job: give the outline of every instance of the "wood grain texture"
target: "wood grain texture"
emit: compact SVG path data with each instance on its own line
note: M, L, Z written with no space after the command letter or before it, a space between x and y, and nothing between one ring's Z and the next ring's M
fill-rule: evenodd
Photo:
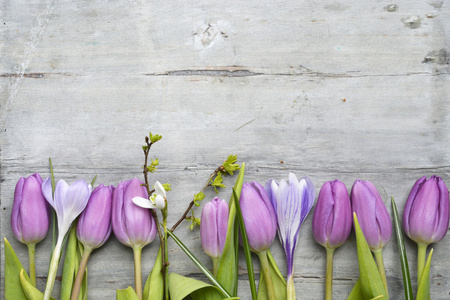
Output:
M395 197L401 214L411 187L420 176L438 174L450 185L449 38L450 8L444 1L362 1L355 3L340 1L96 1L6 1L0 3L1 171L0 178L1 232L11 243L23 263L27 264L26 248L13 238L9 224L15 184L19 177L38 172L44 177L49 175L48 156L53 158L56 177L72 182L77 179L91 180L98 173L98 183L112 184L141 175L143 137L150 131L163 135L163 140L152 149L152 156L160 159L160 170L150 179L171 183L169 224L173 224L182 213L193 195L198 192L211 172L230 154L237 154L240 162L247 162L246 181L288 178L288 172L310 176L318 190L326 180L340 179L350 188L356 179L370 180L376 185L390 211L390 196ZM112 237L103 247L93 252L89 265L89 299L114 299L116 289L133 285L132 251ZM319 299L324 297L325 251L313 240L310 215L303 225L295 258L295 283L299 299ZM347 243L335 252L334 299L345 299L359 276L353 234ZM435 245L431 273L432 299L448 299L450 294L449 237ZM394 237L384 250L391 299L401 299L403 290L396 241ZM205 279L174 243L169 243L171 271L198 279ZM37 246L38 287L43 290L45 285L51 236ZM179 235L198 257L210 267L211 263L200 247L199 230L191 231L180 225ZM143 275L148 276L159 244L154 242L143 251ZM244 300L250 297L244 260L242 256L239 294ZM283 251L276 240L271 249L284 275L286 271ZM416 249L413 242L406 240L411 271L415 270ZM219 195L228 201L231 191L227 188ZM226 178L226 185L231 187L235 178ZM58 281L53 296L59 297ZM215 195L209 190L207 200ZM2 282L4 273L2 250Z

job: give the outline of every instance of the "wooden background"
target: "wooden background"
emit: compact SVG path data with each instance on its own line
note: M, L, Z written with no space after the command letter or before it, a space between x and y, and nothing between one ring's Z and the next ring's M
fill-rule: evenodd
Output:
M1 167L1 235L8 238L24 265L28 265L26 248L13 237L9 223L15 184L19 178L38 171L44 178L49 175L48 156L53 159L56 178L72 182L77 179L91 180L98 173L97 183L114 184L135 177L141 178L143 137L150 131L163 135L163 140L152 148L151 156L160 160L160 169L150 179L173 184L168 196L170 208L169 224L173 224L181 215L193 195L201 189L210 173L230 154L237 154L240 162L247 162L246 181L288 178L288 172L310 177L318 190L325 181L339 179L350 189L356 179L370 180L377 186L390 212L390 196L395 198L402 214L405 201L414 182L423 175L439 174L450 186L449 25L450 16L449 3L439 0L411 1L402 0L382 1L234 1L21 1L5 0L0 3ZM89 299L115 299L115 290L134 284L132 251L113 238L93 253L89 262ZM303 225L295 258L295 283L298 299L319 299L324 297L325 250L312 239L311 214ZM353 233L346 244L335 252L334 299L345 299L359 276ZM431 272L431 299L450 299L450 236L435 245ZM384 250L391 299L402 299L403 289L395 236ZM169 243L171 271L198 279L205 279L174 243ZM48 265L51 234L37 246L38 288L44 289ZM202 252L198 230L191 231L180 225L177 233L201 260L212 267L208 257ZM151 269L158 247L157 241L143 249L143 273L144 279ZM250 298L245 263L242 258L239 294L243 300ZM284 254L277 239L271 248L282 272L286 273ZM407 239L411 271L415 274L416 247ZM228 201L231 191L227 188L219 195ZM226 185L233 186L236 176L224 179ZM58 280L53 295L59 297ZM4 275L2 238L2 281ZM209 190L207 200L215 195Z

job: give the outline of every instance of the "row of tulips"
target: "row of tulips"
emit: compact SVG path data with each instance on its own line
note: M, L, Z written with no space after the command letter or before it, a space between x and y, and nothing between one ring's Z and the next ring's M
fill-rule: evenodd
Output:
M147 190L138 179L119 182L118 187L100 185L92 191L92 186L81 180L69 185L64 180L60 180L53 191L50 177L43 181L38 173L26 178L21 178L16 185L11 221L11 226L14 236L20 241L28 245L30 257L30 280L35 286L34 255L35 245L46 236L50 221L50 205L56 213L58 228L58 237L50 265L44 299L49 299L52 291L65 236L78 216L76 233L78 240L84 245L84 253L73 289L72 299L77 299L84 270L91 252L105 243L112 231L121 243L133 249L135 260L136 294L142 299L142 281L140 271L140 254L143 247L155 239L157 231L155 222L149 209L164 209L166 200L164 187L156 181L154 195L149 199ZM259 257L264 285L268 299L280 299L271 274L271 257L269 249L277 234L284 249L287 263L287 286L283 298L295 299L294 275L294 253L297 245L300 228L313 206L315 198L314 186L308 177L298 178L290 172L288 181L282 180L278 182L272 179L263 186L257 182L243 183L239 202L250 248ZM333 251L347 240L352 227L352 212L357 214L361 229L374 256L387 293L387 285L381 249L389 242L392 232L392 221L380 195L373 184L367 181L355 180L350 195L342 182L337 180L324 183L320 191L312 219L314 239L327 249L326 299L331 299ZM416 182L406 203L403 218L403 227L407 235L418 244L418 281L424 269L427 245L441 240L447 232L449 223L449 191L440 177L433 176L427 180L425 176ZM225 201L215 198L203 207L200 232L203 249L213 259L213 274L217 276L217 267L226 241L229 216L229 206Z
M34 174L26 178L20 178L15 188L14 201L11 217L11 228L15 237L29 247L30 276L31 282L35 285L34 249L36 244L44 239L48 232L50 220L50 204L56 213L58 228L58 239L51 259L47 283L43 299L50 299L61 254L64 238L75 219L79 216L76 229L77 239L82 243L84 250L82 262L72 294L72 299L78 299L78 294L85 267L90 254L93 250L103 245L108 239L113 231L117 239L123 244L133 249L135 255L136 269L140 271L140 253L143 247L153 241L156 236L156 224L149 210L136 205L131 201L135 197L148 198L147 191L137 178L120 182L117 187L100 185L91 192L92 187L82 180L77 181L69 186L63 179L58 182L53 194L50 177L42 181L40 174ZM141 274L136 272L137 282L141 280Z
M270 281L270 275L267 271L267 251L273 242L277 232L287 260L287 299L296 299L293 280L294 266L294 252L297 244L300 227L313 206L315 197L314 187L308 176L298 180L294 174L289 173L289 183L282 179L280 183L272 179L266 183L265 188L257 182L245 183L242 188L240 204L250 247L259 257L264 278L269 280L266 284L268 299L280 299L276 294ZM332 272L333 254L336 249L345 243L351 232L354 212L358 217L360 226L370 249L373 253L388 297L388 289L381 249L390 241L392 233L392 224L390 216L382 199L375 186L369 181L356 180L351 188L350 196L344 183L338 180L324 183L319 193L312 220L312 227L315 240L327 250L326 294L324 299L332 299ZM433 176L430 178L422 177L414 185L406 203L403 218L403 225L406 235L417 243L419 251L418 257L417 278L421 278L424 269L426 249L429 244L438 242L446 235L449 223L449 191L440 177ZM224 200L215 197L211 202L205 205L202 212L201 239L204 251L212 258L215 272L217 263L225 242L228 217L228 206Z

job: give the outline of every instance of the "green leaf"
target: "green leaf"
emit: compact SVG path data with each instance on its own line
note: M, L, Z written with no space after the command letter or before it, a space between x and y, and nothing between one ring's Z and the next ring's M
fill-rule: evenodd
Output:
M236 261L237 257L235 241L234 228L236 213L236 206L235 201L239 201L235 198L233 193L230 199L229 208L230 206L229 213L226 241L221 255L219 259L217 270L217 279L229 293L233 293L237 290L238 274L237 263ZM243 184L245 169L245 163L243 163L235 183L234 188L238 197L240 197L241 189Z
M391 197L391 203L393 212L395 229L400 257L401 265L402 269L403 283L405 296L405 300L413 300L413 294L411 282L409 269L404 240L400 220L398 214L397 207L395 201L393 197Z
M146 152L148 148L149 147L145 145L143 146L142 147L143 151Z
M251 254L250 246L249 244L245 226L240 206L239 199L234 188L233 189L233 197L238 200L235 202L236 210L237 214L236 214L239 225L240 232L245 255L247 268L250 287L251 291L252 299L255 300L257 299L257 294L255 282L254 273Z
M158 169L156 168L159 164L159 160L157 159L153 160L152 158L151 161L150 165L147 166L147 171L151 173L153 173Z
M348 300L365 300L364 296L362 292L361 286L361 282L360 279L358 279L347 299Z
M161 271L162 265L162 258L161 249L160 247L152 270L148 277L144 287L143 296L143 300L162 300L164 295L164 280L163 275Z
M175 273L171 273L169 276L169 291L171 300L182 300L186 297L190 295L197 300L205 300L211 297L220 297L217 299L223 299L223 294L215 287L202 281L196 280L191 278L185 277Z
M74 223L71 228L69 233L65 256L63 269L63 273L61 285L61 293L60 300L70 300L73 287L78 270L81 259L82 246L78 241L76 235L76 223ZM87 295L87 269L86 267L83 280L82 285L78 299L81 300L86 299Z
M267 250L267 254L269 262L271 275L275 291L277 291L277 300L283 300L287 298L287 288L285 280L278 267L270 251L271 250ZM266 283L264 279L264 275L263 272L260 272L260 279L258 293L258 300L269 300L268 296L266 292Z
M354 219L356 238L358 259L360 276L361 288L363 294L366 299L371 299L378 296L382 295L384 299L388 299L384 286L384 285L373 257L363 233L361 229L355 212L354 214Z
M22 269L20 273L20 281L23 290L26 295L26 299L31 300L42 300L44 297L43 293L38 290L37 288L32 285L27 276L25 271ZM50 300L55 300L55 299L51 297Z
M226 187L223 183L223 178L220 172L219 172L214 179L215 180L211 180L211 184L214 188L216 193L218 193L217 187L219 187L226 188Z
M239 165L235 163L237 160L237 155L229 155L226 161L222 165L227 173L231 175L233 175L233 172L237 170L239 170Z
M130 285L127 289L117 290L116 291L116 300L139 300L139 299L137 295L131 286Z
M24 268L14 251L8 240L4 238L5 267L5 300L16 300L27 299L26 295L22 289L20 278L20 273ZM25 271L23 277L31 284L29 277Z
M95 175L95 176L91 182L91 186L93 187L97 178L97 175Z
M430 288L429 279L431 262L431 258L433 253L433 249L431 249L425 266L418 284L418 288L416 300L425 300L430 299Z
M164 187L165 191L171 191L171 184L167 183L163 184L162 183L163 189Z
M174 240L178 245L185 253L199 268L208 278L221 293L228 298L231 297L230 295L222 286L217 280L211 272L190 252L190 250L175 236L176 235L169 230L167 232Z
M151 143L155 143L162 139L162 136L157 134L154 135L150 132L149 134Z

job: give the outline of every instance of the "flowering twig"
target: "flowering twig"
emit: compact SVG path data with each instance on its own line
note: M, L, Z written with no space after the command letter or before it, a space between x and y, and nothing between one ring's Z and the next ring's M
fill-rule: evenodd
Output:
M207 188L212 186L218 194L217 188L220 187L225 188L225 186L222 182L224 181L222 176L228 174L233 175L233 172L239 169L239 165L235 163L237 160L237 155L229 155L227 159L217 168L213 172L209 177L206 183L202 189L198 194L195 194L193 199L184 213L181 217L173 226L170 230L172 232L180 225L182 221L186 219L193 220L194 227L196 219L193 216L189 217L188 216L189 211L192 210L193 206L201 206L198 202L204 199L205 197L204 193ZM190 227L193 229L193 226Z

